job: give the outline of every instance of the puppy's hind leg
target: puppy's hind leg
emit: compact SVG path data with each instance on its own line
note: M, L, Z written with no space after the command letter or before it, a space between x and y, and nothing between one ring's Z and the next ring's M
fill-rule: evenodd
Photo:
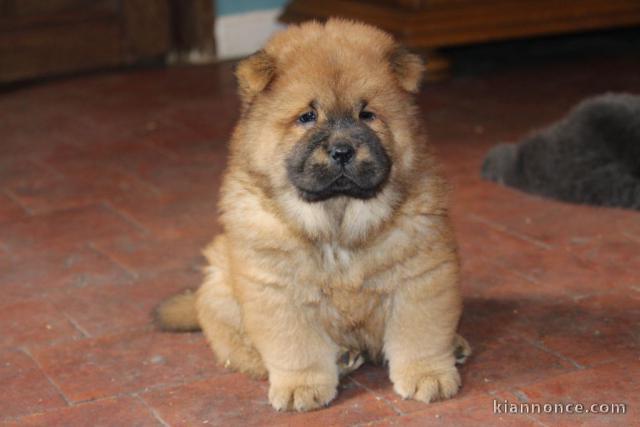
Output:
M340 355L337 361L339 375L341 378L348 375L356 370L365 363L365 353L355 350L349 350L345 348L340 348Z
M466 339L460 335L456 334L453 347L454 355L456 364L460 365L465 363L468 358L472 353L472 350L470 345Z
M224 239L219 239L207 249L206 255L211 264L207 267L205 280L198 292L196 305L199 322L205 335L219 362L228 368L242 372L256 378L267 378L267 373L262 358L245 333L241 315L240 307L229 284L225 260L217 255L223 255L223 251L217 250L223 243Z

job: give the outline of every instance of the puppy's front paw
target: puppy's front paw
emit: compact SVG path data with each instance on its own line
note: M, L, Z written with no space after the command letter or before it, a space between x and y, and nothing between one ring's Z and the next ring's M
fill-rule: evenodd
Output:
M450 398L456 394L461 384L460 376L457 370L454 366L444 369L422 368L419 363L391 376L395 391L401 396L406 399L415 399L427 403L437 400Z
M275 409L280 411L287 410L306 411L325 406L336 396L337 390L337 385L328 384L306 384L285 386L271 384L269 391L269 400L271 404Z

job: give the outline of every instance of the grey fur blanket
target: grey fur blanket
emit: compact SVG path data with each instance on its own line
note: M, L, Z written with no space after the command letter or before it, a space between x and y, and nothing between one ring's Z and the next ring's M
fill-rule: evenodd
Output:
M585 100L579 104L562 120L516 144L503 144L493 147L488 153L482 166L482 176L487 179L528 192L569 202L626 208L640 210L640 97L628 94L606 94Z

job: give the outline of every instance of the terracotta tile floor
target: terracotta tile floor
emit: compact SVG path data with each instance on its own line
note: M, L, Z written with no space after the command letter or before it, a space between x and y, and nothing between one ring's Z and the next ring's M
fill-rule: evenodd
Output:
M220 230L215 218L216 195L225 157L225 143L239 110L230 63L211 67L146 70L81 77L34 86L1 95L0 105L0 419L9 424L58 425L250 425L283 424L312 426L365 424L548 425L555 424L640 425L640 213L573 206L525 195L478 180L478 170L484 151L494 143L513 141L532 129L555 119L581 98L610 90L640 91L640 58L624 56L580 58L516 65L458 75L447 81L427 85L419 97L425 120L453 186L453 212L463 260L463 286L466 306L461 329L476 351L462 371L464 385L460 395L449 401L427 405L399 399L393 392L383 368L366 366L342 382L340 397L329 408L305 414L283 414L272 411L266 399L267 386L216 366L201 334L166 334L155 331L148 313L167 295L199 283L200 248ZM627 403L627 415L494 415L493 399L521 402Z

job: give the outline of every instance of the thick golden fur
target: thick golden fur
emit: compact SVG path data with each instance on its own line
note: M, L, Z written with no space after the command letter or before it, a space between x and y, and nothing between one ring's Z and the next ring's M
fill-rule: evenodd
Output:
M276 409L309 410L326 404L335 398L339 376L336 362L344 349L366 353L371 361L388 360L391 380L400 396L426 402L455 395L461 383L455 364L454 347L462 338L455 335L461 308L456 247L448 218L446 188L427 146L413 98L423 73L420 59L400 48L388 34L367 25L332 19L325 24L309 23L291 27L273 38L262 51L240 63L237 72L244 111L231 141L229 164L221 190L220 213L224 230L205 251L208 262L205 281L197 293L197 319L218 359L228 367L270 380L269 400ZM393 162L388 180L376 197L369 199L338 197L312 203L302 200L287 178L285 163L287 154L306 131L295 122L314 98L322 106L350 111L364 99L377 118L370 123ZM189 316L170 314L171 300L159 311L160 322L168 328L190 329L184 324L176 325ZM323 121L323 109L318 109L319 121Z

